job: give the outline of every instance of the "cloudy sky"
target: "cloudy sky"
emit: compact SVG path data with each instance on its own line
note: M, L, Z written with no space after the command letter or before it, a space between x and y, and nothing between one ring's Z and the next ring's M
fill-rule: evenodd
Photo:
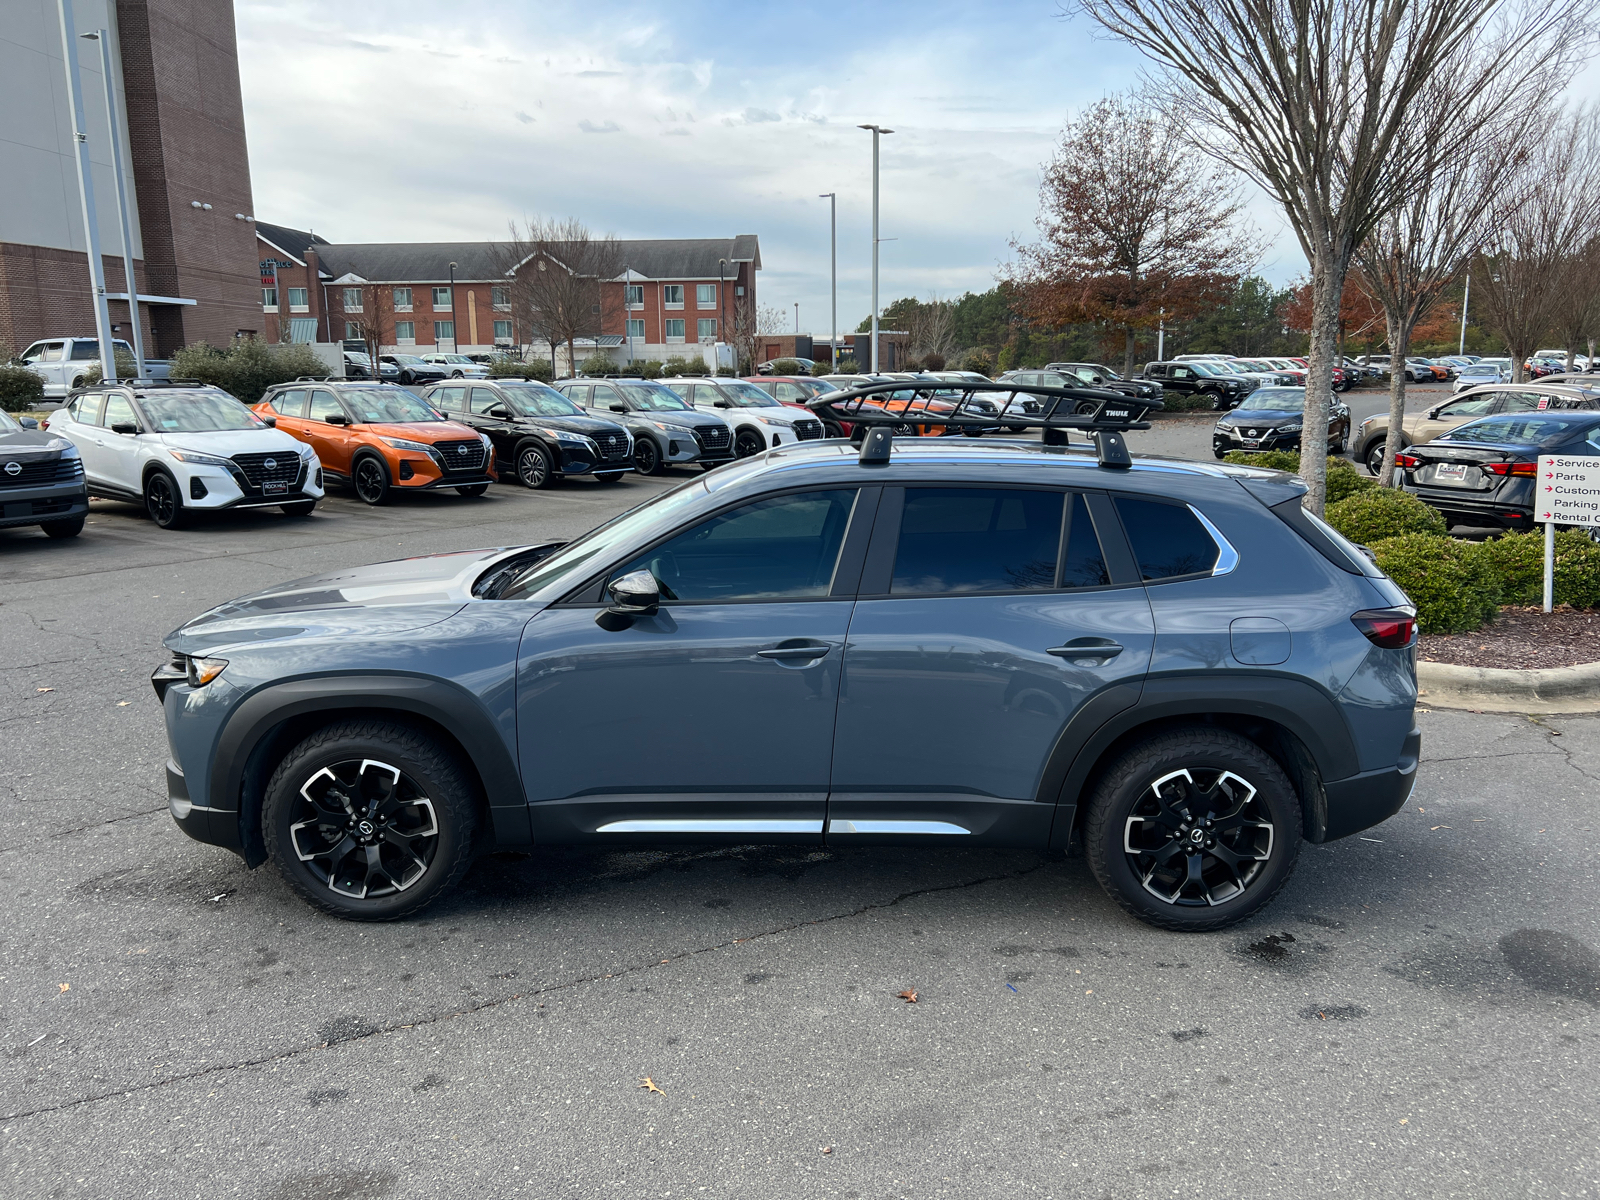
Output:
M343 242L493 238L526 215L577 216L595 230L630 238L760 235L762 248L761 301L799 312L802 330L828 335L828 191L838 192L839 322L849 330L869 311L871 135L855 127L871 121L897 130L882 142L881 237L881 302L903 295L953 296L990 287L1014 237L1031 237L1040 172L1068 116L1103 95L1131 87L1141 63L1132 50L1093 37L1088 21L1063 19L1057 0L1014 0L977 6L938 0L771 4L678 0L671 4L564 0L430 0L237 0L238 36L257 216ZM1305 269L1296 244L1266 202L1251 208L1270 245L1260 270L1284 283Z

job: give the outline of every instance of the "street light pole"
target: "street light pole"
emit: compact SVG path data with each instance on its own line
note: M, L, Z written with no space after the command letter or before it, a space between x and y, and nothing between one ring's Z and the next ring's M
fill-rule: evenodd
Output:
M891 134L895 131L872 124L864 124L857 127L873 132L872 169L872 254L871 277L871 372L877 374L879 365L879 225L879 136Z
M836 220L836 193L819 194L819 198L830 198L830 254L831 290L830 371L838 372L837 356L837 243Z
M632 345L630 292L631 294L631 267L624 263L624 312L625 332L628 355L628 364L631 369L634 360Z
M452 260L449 265L451 326L452 330L452 353L459 353L459 339L457 322L458 316L455 304L455 293L454 274L458 264Z
M136 368L135 378L145 378L146 369L131 238L130 206L120 144L119 120L112 74L112 61L107 30L103 29L96 32L79 35L82 40L98 41L100 49L109 134L109 145L113 161L113 176L115 180L126 284L132 328L132 339Z
M726 324L726 282L724 278L726 258L719 258L719 287L718 291L719 313L719 332L718 341L730 345ZM737 349L734 353L734 372L737 373ZM717 368L713 367L712 375L717 374ZM755 365L752 360L751 369L755 370ZM720 357L714 349L714 357Z
M795 333L797 337L800 332L799 311L799 301L794 302L795 316Z
M1464 355L1465 332L1467 321L1468 306L1470 298L1470 271L1466 276L1461 322L1460 339L1458 350L1458 355Z
M72 7L72 0L59 0L59 14L70 104L72 129L78 175L97 338L99 343L102 379L107 382L117 379L110 326L89 155Z

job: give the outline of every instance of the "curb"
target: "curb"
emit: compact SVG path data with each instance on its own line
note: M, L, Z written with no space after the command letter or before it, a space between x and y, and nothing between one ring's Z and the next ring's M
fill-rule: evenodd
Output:
M1420 701L1430 707L1470 709L1482 711L1545 714L1600 712L1600 662L1558 668L1521 670L1474 667L1419 661L1416 666Z

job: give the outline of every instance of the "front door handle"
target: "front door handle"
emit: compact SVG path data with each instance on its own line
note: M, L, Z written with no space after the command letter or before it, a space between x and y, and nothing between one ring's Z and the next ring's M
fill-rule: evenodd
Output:
M830 651L831 647L825 644L807 644L805 645L785 645L755 652L759 657L781 661L797 661L812 660L823 657Z
M1049 648L1045 653L1070 660L1092 659L1102 663L1118 656L1124 650L1123 646L1108 639L1093 637L1084 637L1074 639L1059 647Z

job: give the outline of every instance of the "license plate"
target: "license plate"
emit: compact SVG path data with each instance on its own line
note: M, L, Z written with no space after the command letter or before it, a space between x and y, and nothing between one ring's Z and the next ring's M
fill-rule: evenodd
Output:
M1465 464L1438 464L1435 469L1434 479L1440 482L1465 482L1467 468Z
M262 484L263 495L276 495L287 494L289 486L287 482L283 481L267 481Z
M1246 447L1255 447L1260 445L1260 439L1241 439L1241 444Z

